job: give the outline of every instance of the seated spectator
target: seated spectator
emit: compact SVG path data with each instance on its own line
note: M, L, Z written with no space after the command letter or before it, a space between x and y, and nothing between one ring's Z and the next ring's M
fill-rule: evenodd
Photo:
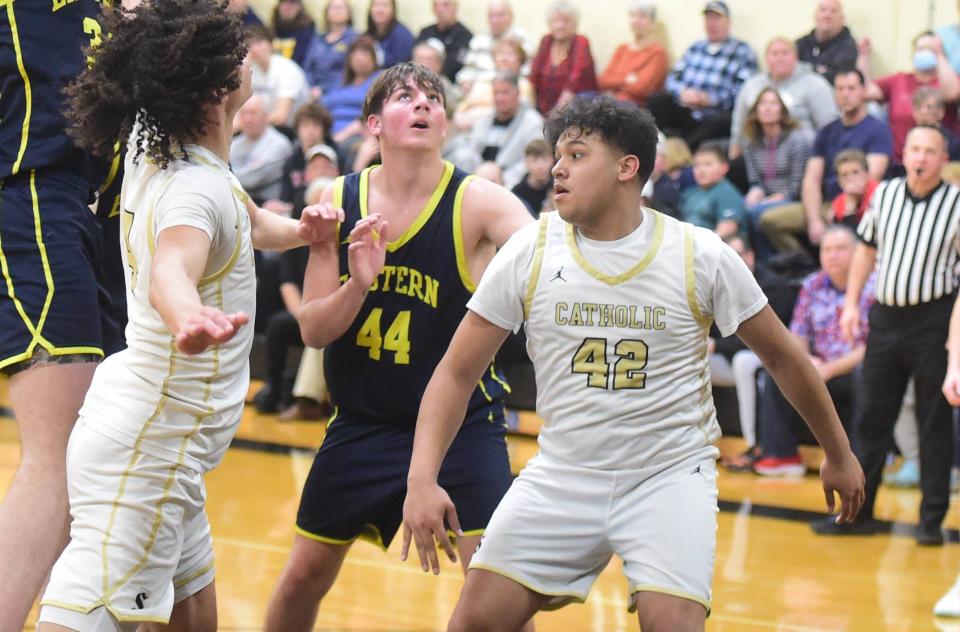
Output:
M775 89L783 107L789 110L789 115L798 128L811 138L824 126L838 118L838 112L831 85L822 77L811 70L807 64L798 63L795 44L786 38L779 37L770 41L765 52L767 71L756 74L744 83L737 97L732 116L730 156L734 158L740 155L744 143L745 121L749 110L756 105L758 97L768 88Z
M675 218L680 218L680 196L685 189L695 185L692 172L692 156L686 142L679 138L673 137L663 139L658 143L656 159L653 171L651 175L652 189L651 206L658 211Z
M502 73L497 75L493 83L494 103L494 112L476 123L469 134L456 137L444 153L455 165L471 173L482 161L493 161L502 169L504 183L507 188L513 188L522 178L525 170L524 155L527 144L534 139L543 138L543 119L531 106L521 103L516 74Z
M309 101L309 93L305 75L300 67L293 61L273 52L272 38L266 27L249 27L246 40L251 63L251 86L254 93L262 96L268 115L268 120L271 125L278 127L288 127L292 125L295 112L303 105Z
M726 153L721 145L707 142L697 150L693 157L693 171L696 185L682 192L680 202L681 217L684 221L712 230L722 238L737 234L745 238L747 231L747 223L743 197L735 187L725 178L728 168Z
M346 59L349 48L358 35L352 27L353 21L351 5L345 0L328 0L324 14L324 32L315 34L307 51L303 65L303 69L310 85L312 100L318 100L341 84L346 64Z
M555 108L561 107L573 99L577 94L595 92L597 88L595 69L588 39L584 36L576 33L579 15L573 4L567 0L557 0L549 6L547 14L549 33L544 36L532 62L530 79L536 95L536 107L541 114L546 115Z
M449 81L455 82L457 74L461 68L473 34L468 28L457 20L458 2L454 0L433 0L433 11L436 18L436 23L423 28L417 36L416 43L424 42L430 39L435 39L443 43L445 56L442 73Z
M879 182L870 178L866 156L861 150L845 150L836 155L835 164L839 185L842 191L832 202L833 216L833 221L838 224L843 224L855 230L867 209Z
M811 138L807 132L800 129L775 88L769 87L761 91L747 114L741 135L743 139L743 156L750 188L745 198L753 243L761 260L765 260L772 254L772 250L759 228L759 218L770 209L799 200L804 167L811 153Z
M329 112L319 104L309 103L299 109L294 118L295 141L290 156L284 165L281 191L278 197L264 202L263 207L271 211L288 217L298 216L305 204L304 193L307 185L303 175L307 160L305 156L307 150L317 145L326 144L333 147L333 142L330 133L332 119Z
M913 39L913 72L897 73L873 81L871 74L871 59L872 47L869 38L863 38L860 43L860 56L857 66L865 77L867 99L888 104L887 121L893 137L893 154L892 161L898 175L903 174L903 150L907 134L914 126L913 95L920 86L939 87L946 102L955 102L960 96L960 79L950 66L944 54L938 38L928 30ZM943 123L948 129L957 129L958 121L957 110L954 105L945 115Z
M248 0L229 0L227 10L240 16L245 26L263 26L262 22L255 12L248 5Z
M295 62L302 67L308 50L315 34L315 27L314 22L304 7L302 0L279 0L272 14L270 30L272 37L272 43L274 51Z
M846 340L841 329L839 315L843 309L846 286L857 238L849 227L835 224L825 231L820 251L821 270L804 281L791 319L790 330L809 355L811 361L823 379L839 411L847 411L841 418L846 420L846 429L855 450L858 438L857 431L862 402L862 388L858 368L864 358L868 326L868 314L874 299L872 276L861 294L859 334L851 343ZM760 433L761 457L753 467L758 474L772 476L801 476L807 471L797 451L797 439L793 430L794 420L799 417L773 380L761 373L764 385L760 398Z
M289 139L269 124L262 98L254 93L239 110L239 134L233 138L230 148L230 162L232 170L245 190L258 205L265 200L276 198L281 193L284 165L292 151L292 145Z
M412 62L426 67L439 76L445 92L445 109L448 119L452 117L455 110L463 96L458 87L441 72L445 61L445 50L444 45L439 39L431 38L415 44L412 53Z
M745 345L736 334L723 337L714 324L711 328L708 350L710 357L711 384L715 387L735 387L737 398L741 433L747 448L742 454L723 460L724 467L732 471L750 471L759 453L756 437L757 372L762 366L758 356ZM757 260L755 253L740 235L731 235L724 240L742 259L767 297L771 308L784 324L788 324L795 304L797 291L789 278L785 278Z
M533 216L537 218L544 209L544 205L554 185L552 174L552 169L555 163L553 148L541 138L530 141L527 145L524 152L524 161L526 173L519 183L512 188L512 192L525 204Z
M703 11L707 38L694 43L676 64L666 78L666 91L652 95L648 101L648 107L666 136L682 136L693 150L705 140L726 137L729 133L733 106L740 87L757 69L756 55L749 44L730 36L730 11L725 1L714 0L707 3Z
M889 128L866 111L866 93L862 75L859 70L854 69L836 74L834 91L841 114L841 118L827 125L818 133L814 142L813 154L807 162L801 189L801 204L782 206L768 211L760 219L761 229L774 248L780 252L804 249L801 236L806 236L810 245L818 246L831 213L831 202L840 192L835 166L836 155L846 149L859 149L866 154L870 177L882 181L887 170L892 152L892 139Z
M619 45L615 50L606 68L597 79L599 89L608 93L620 100L632 101L644 106L649 95L662 90L667 70L667 54L663 46L652 38L652 34L656 21L656 6L647 0L632 0L629 10L629 22L634 38L633 42Z
M360 36L349 47L342 83L324 96L322 102L332 115L332 135L346 164L352 163L351 143L359 142L364 126L360 119L366 94L378 74L378 69L374 42L365 36Z
M835 77L838 71L853 69L858 57L858 49L857 44L850 31L845 25L845 18L840 0L819 0L814 16L815 26L811 32L796 41L799 60L810 64L814 71L824 77L830 85L834 84Z
M524 60L529 56L530 43L524 32L514 25L514 17L512 8L508 0L490 0L487 10L489 33L474 33L464 58L464 64L456 76L456 83L465 94L469 94L476 82L491 83L497 71L494 58L494 49L498 42L508 38L516 42L520 45ZM522 65L514 71L519 77L528 74L528 69L523 69Z
M287 375L288 354L290 348L303 348L298 319L302 298L303 285L310 249L306 246L285 251L279 255L278 273L279 291L284 308L273 313L266 323L266 382L253 398L253 402L258 412L264 414L277 413L294 405L292 376ZM321 186L330 185L337 174L334 161L333 175L324 177L312 175L311 185L319 182ZM331 173L328 168L312 169L308 163L307 171L312 174L323 172ZM312 154L318 163L327 161L323 153Z
M937 88L929 86L921 86L915 91L913 99L913 119L916 126L926 126L935 127L941 130L948 142L948 155L951 162L960 161L960 139L956 134L944 127L942 123L946 112L946 105L941 91ZM905 175L905 172L891 171L891 177Z
M382 57L379 64L385 69L401 62L410 61L414 40L413 34L396 18L396 0L371 0L368 11L366 35L376 42Z
M519 40L507 37L497 40L493 50L495 73L489 77L472 81L471 88L458 103L452 118L456 131L467 132L482 118L489 115L493 110L493 78L497 73L506 72L517 76L521 99L524 104L533 105L534 101L533 89L528 79L522 76L522 70L526 62L526 54Z

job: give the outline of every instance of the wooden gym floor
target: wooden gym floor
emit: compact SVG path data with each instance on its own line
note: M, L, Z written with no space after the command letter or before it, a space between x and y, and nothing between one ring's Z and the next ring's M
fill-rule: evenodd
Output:
M774 630L787 632L960 630L960 621L936 620L931 613L934 602L951 585L960 566L957 502L953 502L947 521L949 544L940 548L918 548L909 532L917 519L919 492L882 489L877 506L878 517L891 522L891 534L867 537L817 538L805 523L824 512L823 494L814 474L799 480L774 480L723 471L720 477L720 511L712 613L706 629L717 632ZM323 433L323 423L283 423L248 408L238 434L222 465L207 477L208 511L214 534L220 630L249 631L261 629L266 605L288 552L301 487ZM463 582L460 571L448 562L439 578L423 574L414 562L400 563L398 537L385 555L372 545L359 542L348 555L338 582L322 605L316 629L331 631L412 631L443 630ZM626 585L615 559L596 582L587 603L536 616L538 632L637 630L636 617L626 612ZM0 496L7 489L19 457L17 429L7 409L0 416ZM510 437L511 460L517 472L536 451L535 441L527 437ZM731 453L743 447L738 440L724 440L720 448ZM0 379L0 407L6 403L6 384ZM32 613L27 629L34 629L36 612ZM8 580L16 569L1 569Z

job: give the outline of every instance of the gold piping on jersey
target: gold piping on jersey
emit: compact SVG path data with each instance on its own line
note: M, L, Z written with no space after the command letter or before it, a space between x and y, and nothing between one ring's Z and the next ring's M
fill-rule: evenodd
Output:
M82 346L72 347L56 347L41 334L54 293L54 285L50 266L42 236L42 227L40 223L39 200L35 182L35 170L31 170L30 186L34 223L35 236L40 254L48 290L38 324L35 326L25 310L21 301L17 298L7 259L0 243L0 271L7 285L7 293L31 336L31 341L24 352L0 360L0 369L31 358L38 344L52 356L59 356L81 354L104 356L103 348Z
M146 220L147 242L148 250L152 258L154 256L156 247L156 236L153 224L154 220L156 205L167 189L172 183L173 179L173 175L170 171L160 172L167 177L160 187L160 189L148 207Z
M114 144L114 154L109 171L101 186L98 188L98 193L102 194L112 185L118 174L121 161L121 156L122 152L119 140Z
M512 389L506 381L499 378L496 373L495 368L495 360L490 363L490 371L492 379L501 385L504 389L506 393L512 393Z
M707 611L708 616L711 611L711 606L710 602L693 594L648 584L639 584L635 585L631 585L629 593L632 597L638 592L650 592L678 597L686 599L702 605ZM636 612L636 602L634 597L628 612Z
M532 262L530 275L527 284L525 296L523 313L525 319L529 318L532 308L533 301L540 276L546 241L549 222L549 216L543 213L539 218L539 222L538 235Z
M233 251L230 257L221 269L207 276L201 277L198 283L198 287L202 287L212 283L221 281L223 277L231 272L239 258L242 249L243 237L241 212L247 212L245 208L241 210L235 198L235 209L236 213L235 222L235 227L236 237Z
M177 589L184 587L192 581L200 577L214 569L215 563L212 559L208 564L182 579L178 581L174 582L174 588Z
M193 428L182 437L177 460L169 469L160 500L156 503L154 519L150 534L144 546L142 556L111 588L103 597L107 600L141 570L147 563L163 522L163 509L170 496L170 491L176 478L177 471L183 467L187 449L190 441L199 431L204 420L216 412L209 404L212 391L212 384L220 374L220 346L216 345L212 347L212 371L204 380L205 385L204 394L201 406L205 411L196 415ZM224 307L222 282L217 280L216 308L222 312ZM171 361L176 352L175 342L172 338ZM146 425L137 441L146 434ZM165 382L163 390L165 397L168 384ZM139 451L135 447L135 454Z
M703 314L697 301L696 294L695 259L694 226L685 223L684 228L684 256L685 278L686 295L691 312L698 323L705 326L709 326L711 319Z
M378 528L374 524L368 523L362 526L362 531L357 535L352 538L346 539L339 539L327 537L312 533L298 526L294 528L295 533L308 539L319 542L336 545L350 545L358 539L365 540L379 547L385 552L389 549L385 544Z
M593 267L582 254L576 240L576 230L572 224L566 224L566 240L570 253L580 268L598 280L610 286L617 285L631 279L648 267L658 253L662 243L664 232L664 222L663 217L659 212L644 213L645 218L654 217L654 231L650 246L644 257L632 268L618 275L608 275Z
M557 603L550 602L541 609L547 611L557 609L573 601L580 603L584 603L587 597L586 593L548 591L539 586L535 586L528 581L523 579L516 575L492 565L471 562L470 568L476 568L496 574L511 580L533 592L552 597L558 597L565 598L564 601Z
M457 190L454 202L453 213L453 235L456 257L457 266L460 278L464 286L472 295L476 290L476 283L473 281L466 257L465 246L463 234L462 217L462 204L466 189L468 184L477 177L471 175L464 178Z
M111 512L101 545L102 571L102 591L105 604L109 601L109 597L119 586L111 588L109 581L108 559L107 550L112 529L120 506L120 502L126 491L126 483L140 455L140 447L148 430L160 415L168 398L167 389L176 367L176 352L175 337L170 337L170 354L168 372L162 383L161 394L154 411L144 424L135 442L131 459L121 476L116 497L112 504Z
M104 607L117 621L124 622L138 622L168 624L169 618L145 615L141 616L136 615L126 616L119 613L112 607L103 603L102 601L98 601L89 606L79 606L54 600L44 599L40 603L41 606L51 606L65 610L82 614L88 614L98 607Z
M395 252L415 236L431 217L444 194L454 171L454 167L452 163L444 160L444 172L438 184L426 204L405 232L394 241L388 242L387 247L388 252ZM359 185L359 202L361 219L368 216L369 175L377 167L369 167L361 171Z
M32 85L24 65L18 29L14 11L14 1L10 0L6 5L6 11L18 69L24 85L25 111L22 127L21 140L17 158L11 169L11 175L18 174L27 147L29 136L32 113Z
M43 238L38 196L36 186L36 171L30 169L30 187L32 208L34 220L35 237L42 264L45 282L47 287L47 292L33 339L26 353L32 353L37 344L48 350L53 346L42 337L43 328L49 312L55 290L54 282L45 244Z
M478 381L478 385L483 395L488 403L492 403L494 400L488 393L486 389L482 378Z

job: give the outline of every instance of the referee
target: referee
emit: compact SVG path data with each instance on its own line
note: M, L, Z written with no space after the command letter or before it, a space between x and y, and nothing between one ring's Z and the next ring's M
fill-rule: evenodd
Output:
M848 340L858 333L860 294L873 268L877 263L876 302L870 312L863 374L864 402L857 453L866 477L866 499L856 522L838 525L832 517L812 523L813 530L823 535L864 534L879 531L872 511L885 458L893 443L893 430L908 380L912 377L915 383L920 444L922 502L915 536L919 545L942 545L941 524L949 505L949 481L953 452L952 411L941 390L946 370L946 342L950 316L958 285L958 224L960 220L960 189L941 180L939 173L948 160L945 136L935 127L919 126L909 132L904 151L905 176L880 183L869 208L858 227L859 240L851 268L840 326Z

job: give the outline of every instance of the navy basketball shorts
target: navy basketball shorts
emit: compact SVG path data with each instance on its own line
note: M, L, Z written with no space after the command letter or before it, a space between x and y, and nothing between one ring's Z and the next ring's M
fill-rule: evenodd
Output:
M296 532L303 537L332 544L348 544L359 538L366 539L386 550L401 525L408 470L412 452L414 428L394 424L372 423L349 418L341 412L334 416L305 483L297 516ZM505 439L505 427L502 415L490 421L485 417L467 421L456 436L442 464L438 481L454 503L462 530L466 536L481 534L498 504L512 482Z
M42 171L30 171L5 179L0 186L0 372L15 373L40 360L52 362L92 361L104 357L104 327L100 316L110 305L108 295L101 282L102 233L95 217L88 207L89 184L86 180L63 170L50 169Z

